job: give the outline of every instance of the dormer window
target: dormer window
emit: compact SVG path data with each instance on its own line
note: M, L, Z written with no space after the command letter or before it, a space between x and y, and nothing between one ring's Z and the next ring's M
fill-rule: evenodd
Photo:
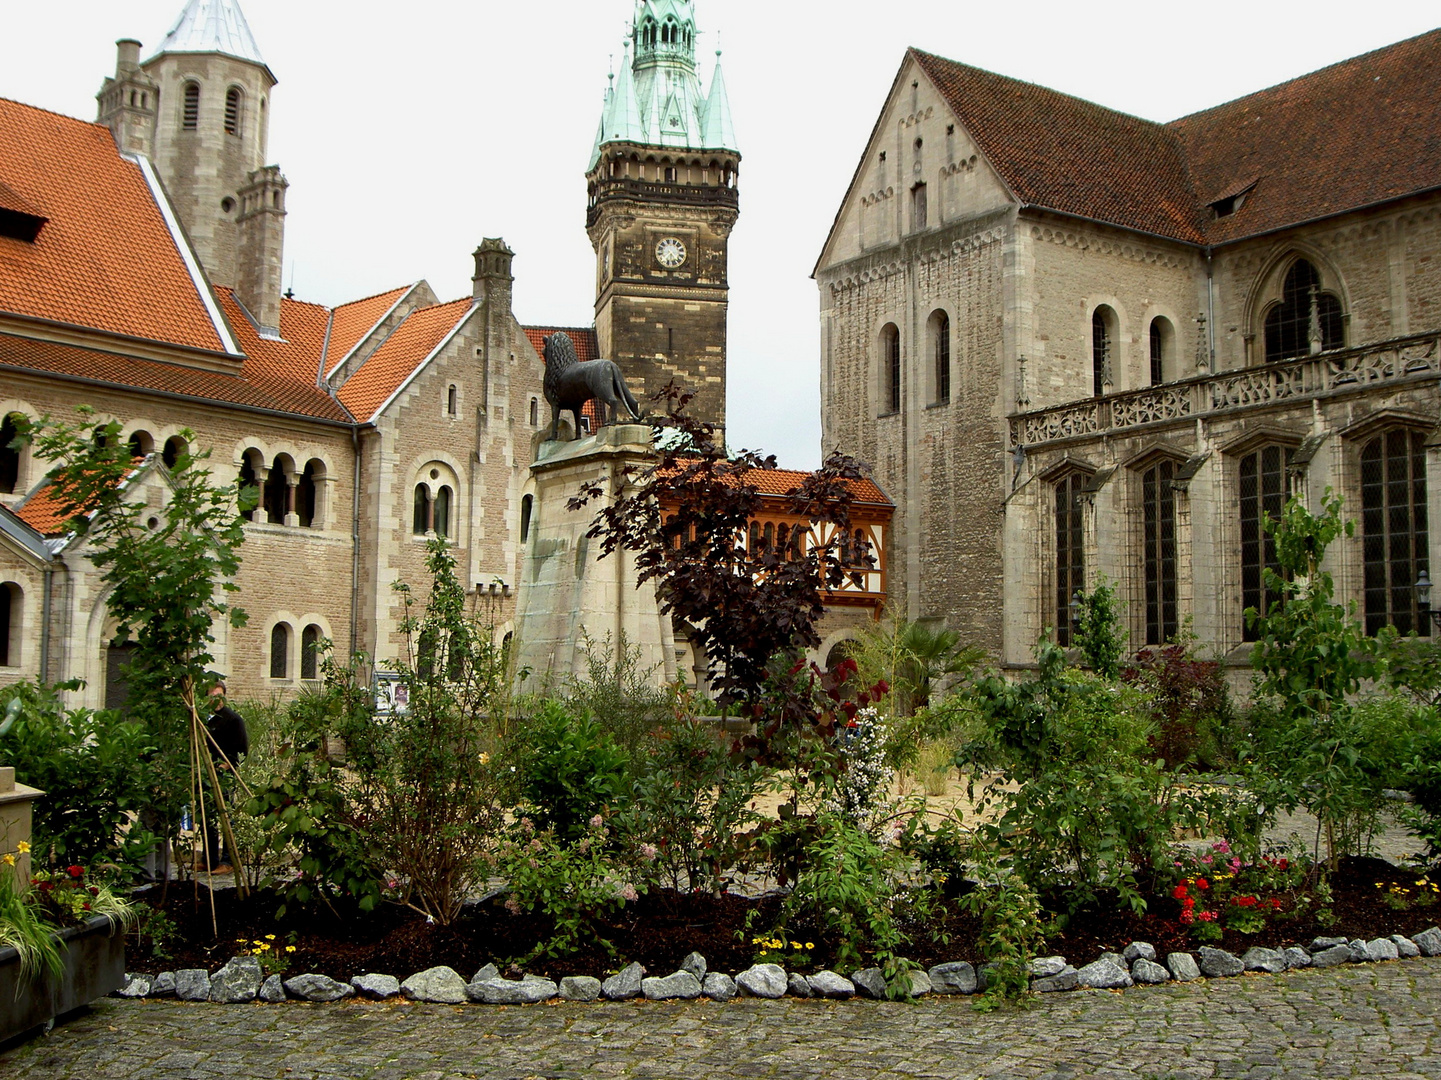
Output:
M1245 199L1245 193L1225 197L1210 204L1217 219L1228 217L1239 210Z
M2 182L0 182L0 235L30 243L34 242L48 219Z

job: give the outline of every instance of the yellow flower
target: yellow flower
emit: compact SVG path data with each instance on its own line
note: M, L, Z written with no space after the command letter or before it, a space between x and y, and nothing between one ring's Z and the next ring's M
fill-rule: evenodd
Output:
M488 752L481 752L479 761L482 766L486 766L490 763L491 757Z
M277 935L271 934L265 935L265 939L269 941L274 941Z
M16 847L16 849L19 854L25 854L31 852L31 846L29 842L25 841L18 841Z
M802 946L801 942L795 941L790 942L792 949L800 949Z
M815 948L814 943L806 942L804 947L808 950L812 950Z
M285 952L292 953L296 951L296 946L292 945L287 945L285 948Z
M2 862L8 866L12 866L16 865L16 859L14 855L8 853L0 857L0 862Z

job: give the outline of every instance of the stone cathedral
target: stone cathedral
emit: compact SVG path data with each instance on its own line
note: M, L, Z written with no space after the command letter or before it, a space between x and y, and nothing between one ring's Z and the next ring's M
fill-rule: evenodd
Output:
M1441 30L1430 32L1168 123L1155 123L916 49L905 55L814 270L820 296L823 441L869 459L897 507L891 536L890 600L910 617L943 621L1013 665L1025 665L1041 632L1069 643L1073 595L1108 580L1119 588L1132 647L1162 643L1191 628L1205 649L1245 666L1251 637L1242 611L1267 603L1262 572L1276 557L1260 523L1294 493L1317 509L1326 488L1340 494L1356 534L1336 542L1326 558L1341 597L1368 627L1432 633L1429 583L1441 533L1428 527L1441 509Z
M529 468L549 420L539 347L554 327L519 326L511 310L512 252L499 237L479 240L471 295L442 299L421 279L331 309L281 293L287 181L266 150L278 83L235 0L187 0L174 26L153 49L122 39L93 123L0 99L0 685L24 678L84 681L72 702L95 707L123 701L125 659L83 536L72 533L49 494L44 464L14 440L22 418L69 415L83 401L119 428L137 458L132 495L159 509L167 497L168 470L187 451L208 450L211 471L259 487L262 503L247 515L238 601L250 615L243 628L217 627L216 664L241 698L292 693L318 677L315 644L325 638L342 654L363 649L383 667L405 647L394 583L424 581L425 543L438 536L450 540L475 613L508 634L521 575L537 573L542 554L527 547L534 487ZM739 153L718 62L703 94L696 67L696 22L691 0L636 0L625 63L607 93L586 176L586 223L597 257L596 326L568 329L583 360L602 354L621 363L638 395L674 379L695 390L700 414L724 423L728 235L737 218Z

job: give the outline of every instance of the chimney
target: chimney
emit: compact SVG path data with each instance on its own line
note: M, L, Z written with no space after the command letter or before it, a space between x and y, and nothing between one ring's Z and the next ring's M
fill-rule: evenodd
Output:
M237 219L239 238L235 295L251 316L263 335L279 337L280 323L285 206L285 195L288 185L278 166L270 165L249 173L247 186L239 192L240 210Z
M117 52L116 75L118 79L132 72L136 71L139 67L141 43L133 39L121 39L116 42Z
M514 253L501 238L486 238L474 252L475 272L473 279L473 299L482 302L489 302L494 308L509 314L511 307L513 276L511 270Z

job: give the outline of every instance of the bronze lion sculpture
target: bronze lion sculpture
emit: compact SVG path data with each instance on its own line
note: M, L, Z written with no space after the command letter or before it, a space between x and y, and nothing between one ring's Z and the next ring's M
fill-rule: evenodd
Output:
M552 419L549 437L552 441L558 438L558 424L562 412L571 412L574 418L574 438L580 438L582 409L586 401L597 400L597 418L600 425L616 422L619 408L623 404L630 418L641 419L638 403L627 388L619 368L612 360L600 359L582 362L578 359L573 342L564 331L545 336L543 352L546 368L543 384L544 395L551 407Z

